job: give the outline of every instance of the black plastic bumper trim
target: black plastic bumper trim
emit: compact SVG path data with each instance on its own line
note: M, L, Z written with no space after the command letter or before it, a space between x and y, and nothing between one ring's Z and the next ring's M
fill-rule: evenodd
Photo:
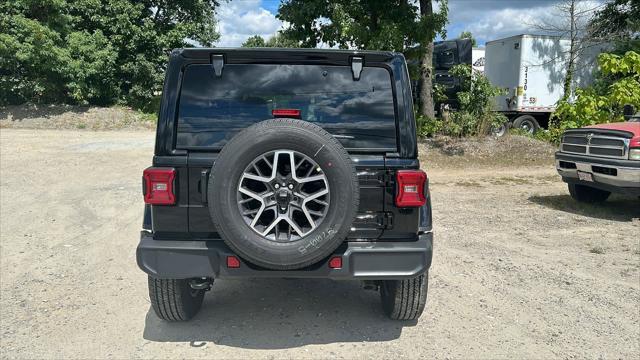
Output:
M640 161L635 160L613 159L597 157L596 156L569 154L560 152L556 152L554 157L558 160L573 162L578 162L594 164L599 165L606 165L619 167L632 168L640 168Z
M377 280L390 279L403 279L415 277L427 271L431 264L433 249L433 234L430 232L419 235L418 241L404 242L348 242L331 256L342 256L342 269L330 269L326 261L306 269L282 271L259 269L241 260L240 268L226 268L226 257L236 254L222 241L155 240L150 232L142 231L140 242L137 249L137 265L145 272L153 277L177 279L200 277L210 277L218 279L231 278L255 278L259 277L276 278L315 278Z
M566 183L571 184L575 184L587 186L606 191L619 194L633 196L640 196L640 187L621 187L599 182L589 182L576 179L577 178L562 177L562 180Z

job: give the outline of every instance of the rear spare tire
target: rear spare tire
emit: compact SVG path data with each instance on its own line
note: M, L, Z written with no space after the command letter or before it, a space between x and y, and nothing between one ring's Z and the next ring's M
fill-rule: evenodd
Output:
M220 235L231 249L247 261L266 268L283 270L301 268L317 262L327 257L342 243L350 229L359 205L359 190L356 172L347 152L336 139L317 125L304 121L292 119L274 119L261 122L245 129L232 138L224 147L212 167L208 190L208 203L213 222Z

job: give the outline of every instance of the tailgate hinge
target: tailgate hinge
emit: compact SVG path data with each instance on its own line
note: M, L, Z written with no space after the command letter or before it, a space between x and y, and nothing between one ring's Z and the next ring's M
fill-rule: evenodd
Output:
M222 70L224 66L224 59L223 55L222 55L215 54L211 56L211 63L215 73L216 77L220 77L222 73Z
M378 176L378 180L385 186L387 186L391 185L393 181L393 177L391 173L388 171L386 171Z
M392 229L393 227L393 217L392 213L388 212L382 212L378 214L378 225L386 229Z
M351 60L351 67L353 78L353 80L357 81L361 78L360 77L363 67L364 60L363 57L352 57Z
M202 170L201 173L200 179L198 183L198 190L201 194L201 202L205 205L208 201L208 182L210 169L205 169L207 170Z

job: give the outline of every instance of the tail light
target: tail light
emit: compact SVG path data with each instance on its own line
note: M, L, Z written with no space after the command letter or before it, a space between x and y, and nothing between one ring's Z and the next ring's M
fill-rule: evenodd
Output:
M239 268L240 266L240 260L235 256L227 256L226 260L226 264L228 268Z
M426 201L425 192L425 184L427 177L426 173L421 170L398 170L396 177L397 181L396 206L401 207L419 207L424 205Z
M144 200L146 204L159 205L170 205L175 204L174 181L175 183L176 171L172 168L156 168L152 167L144 170L143 177L143 186Z
M342 267L342 257L338 256L335 256L330 259L328 264L329 268L336 269L341 269Z
M298 118L298 120L301 116L301 112L300 109L273 109L272 112L272 116L275 118L287 117L292 118Z

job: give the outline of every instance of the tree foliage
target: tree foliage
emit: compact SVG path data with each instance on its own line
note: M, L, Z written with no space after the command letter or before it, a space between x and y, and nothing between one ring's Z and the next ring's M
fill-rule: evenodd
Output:
M470 31L462 31L459 37L461 39L470 39L471 41L472 47L476 47L477 46L477 42Z
M240 46L243 47L266 47L266 42L264 38L259 35L255 35L250 37Z
M559 102L552 119L549 136L553 140L557 140L562 132L569 128L576 128L594 124L620 121L624 120L623 113L623 105L633 105L636 109L640 108L640 53L630 51L623 55L603 53L599 55L598 60L600 68L600 78L594 85L584 89L576 90L576 98L574 102L563 100Z
M431 57L434 39L437 35L446 36L445 28L448 13L447 0L439 0L439 11L432 11L432 0L411 1L407 0L283 0L279 8L278 18L291 25L282 33L288 38L298 40L302 47L316 47L322 44L347 49L385 50L403 52L407 58L420 61L424 66L420 74L422 89L429 100L429 105L423 106L422 112L433 118L433 104L431 92Z
M169 51L174 48L191 46L196 43L210 47L219 37L215 28L214 11L217 1L213 0L74 0L10 0L0 4L0 103L45 102L85 103L105 105L121 102L142 106L148 103L155 92L161 90L164 69Z
M610 39L614 38L638 38L640 33L640 1L634 0L610 0L601 8L597 11L594 18L589 25L591 33L598 37Z
M546 16L539 17L533 28L544 33L561 37L567 40L569 44L567 50L562 52L561 58L563 58L565 70L563 85L563 98L570 98L575 85L575 81L574 76L579 59L587 51L595 45L607 41L597 37L590 30L590 25L596 15L599 4L578 0L561 0L553 6L553 10Z
M457 94L459 108L442 119L429 119L419 116L419 130L422 136L433 135L437 133L458 137L484 135L488 134L492 128L504 124L507 120L505 116L494 111L493 97L503 94L503 89L493 86L484 74L477 71L473 71L471 66L467 64L459 64L452 68L449 73L461 79L461 90Z
M245 47L260 47L283 48L297 48L301 46L298 41L289 38L281 32L277 32L277 33L266 41L262 36L256 35L250 37L240 46Z

